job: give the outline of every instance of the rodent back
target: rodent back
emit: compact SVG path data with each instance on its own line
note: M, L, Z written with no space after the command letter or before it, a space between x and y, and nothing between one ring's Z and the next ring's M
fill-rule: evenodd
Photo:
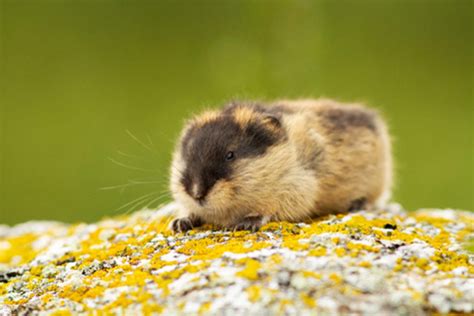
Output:
M390 196L392 166L391 161L390 143L385 123L376 111L357 104L342 104L329 100L319 100L308 104L314 115L313 127L320 136L324 145L320 160L317 165L318 170L317 174L319 184L317 192L318 198L318 204L316 208L322 211L349 211L354 202L365 201L360 207L369 207L381 200L381 195L386 200Z

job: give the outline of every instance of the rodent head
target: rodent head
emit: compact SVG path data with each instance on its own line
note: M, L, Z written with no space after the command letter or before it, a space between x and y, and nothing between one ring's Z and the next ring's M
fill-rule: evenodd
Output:
M230 198L238 193L238 183L232 182L237 178L241 178L246 175L239 174L239 169L252 163L252 159L263 156L271 147L285 140L285 132L278 116L264 111L255 106L233 105L220 112L212 112L206 113L191 122L183 133L174 158L172 174L172 190L177 200L185 199L188 205L193 204L194 208L221 208L212 196L220 196L220 200Z

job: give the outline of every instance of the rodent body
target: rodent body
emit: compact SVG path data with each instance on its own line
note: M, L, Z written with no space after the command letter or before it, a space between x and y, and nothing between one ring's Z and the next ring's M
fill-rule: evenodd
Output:
M173 158L171 174L171 189L173 196L180 206L180 214L172 224L173 231L184 231L206 223L214 224L224 228L255 230L270 220L302 221L322 215L383 206L390 196L392 173L390 141L385 123L375 111L356 104L341 104L331 100L314 100L278 101L270 104L250 103L233 103L218 111L207 112L191 120L184 129Z

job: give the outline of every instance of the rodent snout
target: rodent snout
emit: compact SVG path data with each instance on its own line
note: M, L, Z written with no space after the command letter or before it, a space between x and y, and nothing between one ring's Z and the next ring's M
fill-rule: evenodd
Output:
M204 204L207 193L197 184L194 184L192 187L191 194L190 194L201 206Z
M185 177L184 177L182 181L182 182L184 186L185 190L189 196L193 198L198 204L202 206L205 204L207 195L210 190L212 186L208 185L207 185L201 181L197 180L198 181Z

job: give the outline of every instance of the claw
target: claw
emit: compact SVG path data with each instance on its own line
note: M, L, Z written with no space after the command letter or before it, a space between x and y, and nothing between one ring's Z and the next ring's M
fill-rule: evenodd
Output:
M183 233L193 229L194 228L193 221L188 217L184 217L182 218L178 218L173 220L171 224L171 229L176 233Z
M254 216L250 217L246 217L240 222L234 225L233 230L236 231L240 231L245 230L249 231L254 232L258 231L262 225L262 216Z

